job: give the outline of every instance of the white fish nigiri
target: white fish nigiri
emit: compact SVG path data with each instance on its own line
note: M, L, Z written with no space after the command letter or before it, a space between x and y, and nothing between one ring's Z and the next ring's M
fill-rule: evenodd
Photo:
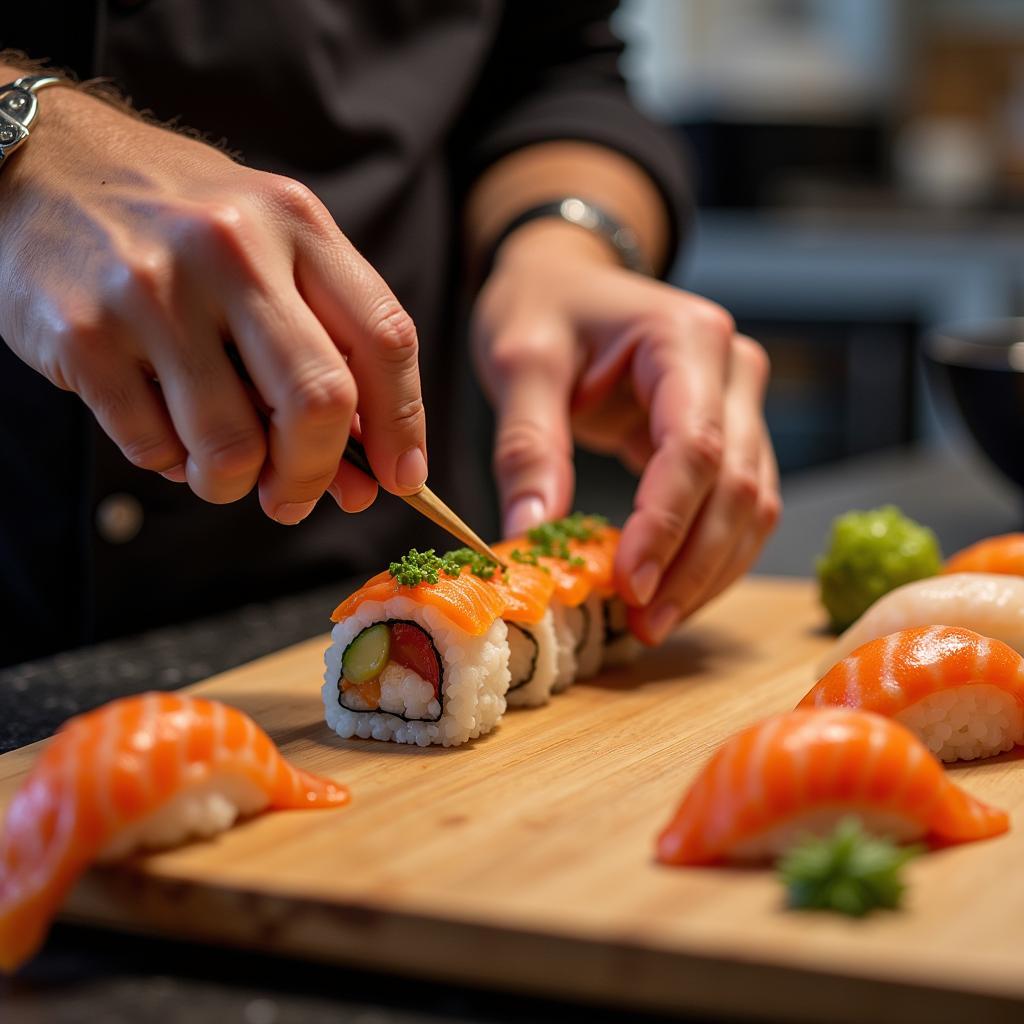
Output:
M959 626L1006 643L1019 653L1024 654L1024 577L986 573L951 573L911 582L893 590L878 600L848 629L841 635L817 668L815 675L819 678L858 647L873 640L905 629L930 625Z

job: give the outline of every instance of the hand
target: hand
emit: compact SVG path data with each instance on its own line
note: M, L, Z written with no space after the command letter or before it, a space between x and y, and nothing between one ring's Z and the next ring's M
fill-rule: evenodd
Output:
M750 339L736 334L729 314L709 301L619 268L602 240L555 221L538 221L519 230L507 241L477 303L474 318L474 348L480 377L497 410L497 433L494 462L507 533L517 533L543 519L566 513L573 494L573 438L590 448L615 455L641 476L632 513L624 526L616 563L617 586L631 606L633 629L648 643L660 643L675 625L749 569L780 514L777 468L761 411L769 368L765 351Z
M150 125L80 92L56 87L46 92L33 136L0 175L0 333L17 355L59 387L79 394L131 463L189 485L200 498L219 503L240 499L257 484L263 510L281 523L298 523L327 489L350 512L372 503L377 485L340 459L356 414L372 466L385 489L403 494L419 488L428 473L414 325L380 277L355 250L314 195L294 180L242 167L208 144ZM246 386L228 355L239 357L252 384Z

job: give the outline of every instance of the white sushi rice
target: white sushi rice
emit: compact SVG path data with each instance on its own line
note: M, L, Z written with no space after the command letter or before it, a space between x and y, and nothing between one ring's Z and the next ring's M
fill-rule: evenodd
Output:
M945 762L973 759L990 756L1007 751L1024 742L1024 709L1014 696L991 684L974 683L941 690L915 703L893 717L921 738L935 756Z
M811 837L821 838L831 835L841 820L853 816L860 819L869 834L902 843L917 840L925 834L925 829L919 824L899 814L849 805L820 807L792 817L730 847L729 859L745 863L761 862L776 858L804 839Z
M440 702L435 698L434 685L410 669L396 663L391 663L384 669L379 678L381 695L379 705L381 710L412 718L437 719L441 710Z
M576 676L576 635L570 623L570 614L572 610L554 598L550 606L557 649L556 654L556 671L552 692L559 693L571 686Z
M604 632L603 666L621 666L633 663L640 655L643 649L642 645L630 631L628 625L626 604L620 597L615 596L603 600L602 605Z
M209 838L230 828L239 817L246 817L264 809L268 803L267 794L250 780L239 776L226 775L209 779L178 792L174 797L139 820L125 827L100 853L97 859L101 862L116 861L137 850L158 849L176 846L192 838Z
M481 637L470 636L447 619L441 611L399 595L386 602L366 601L350 617L336 624L332 632L332 643L325 654L325 673L322 691L327 724L342 738L358 737L420 745L441 744L445 746L457 745L490 731L504 713L510 676L506 624L498 618ZM338 701L342 654L350 642L367 626L390 620L406 620L420 625L431 636L442 661L441 717L436 721L408 721L383 711L354 712L341 706ZM407 703L412 694L405 688L416 689L423 679L406 669L404 680L388 679L396 707L400 689ZM382 672L382 702L385 697Z
M521 623L509 624L508 630L511 680L507 700L509 707L534 707L548 703L556 680L558 649L552 613L550 608L538 623L532 624ZM516 685L530 670L532 664L532 675L528 682ZM528 633L532 641L523 633Z

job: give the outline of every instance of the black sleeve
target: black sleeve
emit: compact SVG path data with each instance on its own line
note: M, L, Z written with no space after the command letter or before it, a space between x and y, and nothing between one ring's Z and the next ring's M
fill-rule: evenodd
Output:
M686 232L691 214L690 190L682 148L669 130L652 124L631 105L618 62L624 47L609 23L617 0L507 0L490 55L466 114L457 143L458 158L466 186L490 165L510 152L537 143L556 140L577 140L600 144L628 156L647 171L665 201L670 234L668 253L670 261Z

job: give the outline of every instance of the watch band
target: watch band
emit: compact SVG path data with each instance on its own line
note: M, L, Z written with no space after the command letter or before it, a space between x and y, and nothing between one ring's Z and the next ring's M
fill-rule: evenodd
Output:
M633 231L616 220L598 206L577 196L567 196L560 199L549 201L524 210L509 222L500 233L491 248L491 259L487 264L489 269L501 244L514 232L526 224L535 220L549 218L560 219L598 235L610 245L623 267L641 273L650 274L651 270L645 260L636 235Z
M35 96L38 91L51 85L64 84L64 79L56 76L24 76L12 82L0 86L0 168L8 155L25 142L29 138L30 130L38 115L38 101Z

